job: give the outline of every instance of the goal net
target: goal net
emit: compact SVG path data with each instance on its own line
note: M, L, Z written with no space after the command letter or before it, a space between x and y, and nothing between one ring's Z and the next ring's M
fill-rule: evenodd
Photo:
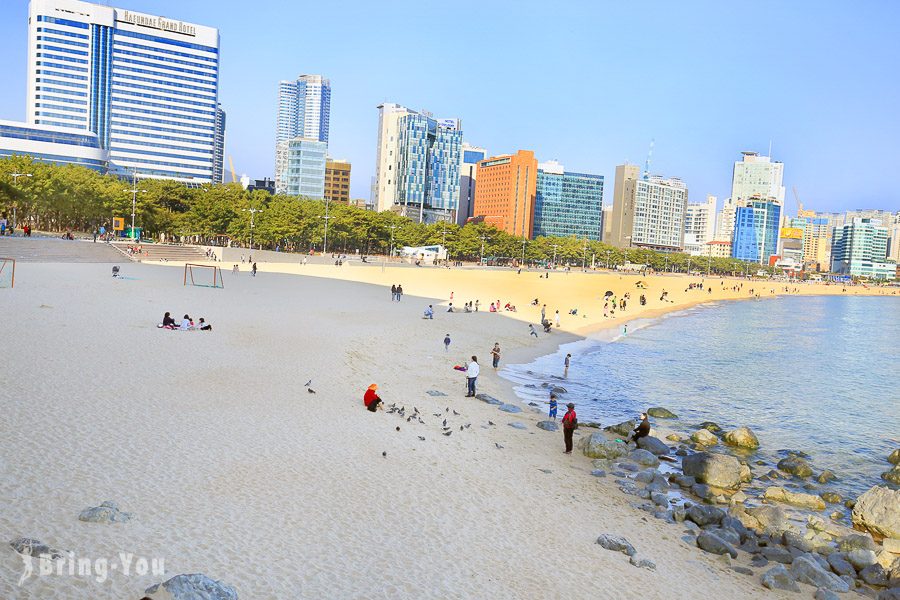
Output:
M14 287L15 279L15 266L16 262L15 259L9 258L0 258L0 288L10 288Z
M218 288L224 288L221 269L217 266L186 263L184 270L184 285Z

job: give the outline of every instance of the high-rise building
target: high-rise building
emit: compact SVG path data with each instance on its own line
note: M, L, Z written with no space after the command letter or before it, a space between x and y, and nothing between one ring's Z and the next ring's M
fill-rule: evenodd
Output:
M473 216L473 207L477 176L477 164L487 156L487 151L483 148L472 146L464 142L462 146L462 160L460 174L460 192L457 211L457 224L461 226L465 224L469 218Z
M731 198L727 198L723 203L723 207L718 213L716 223L716 227L715 240L732 242L733 238L735 219L737 207L737 203Z
M835 227L833 232L832 253L832 271L841 274L878 279L895 279L897 263L887 261L888 229L872 219L856 217L841 227Z
M889 228L889 236L888 259L900 263L900 211L893 216L892 222Z
M516 154L491 157L478 162L477 182L473 210L474 218L480 218L502 230L513 235L530 239L532 235L538 164L533 152L528 150L519 150Z
M213 169L213 183L219 184L224 183L224 159L225 137L226 114L219 104L217 107L216 114L214 140Z
M325 171L324 196L326 201L339 202L345 204L349 204L350 200L350 185L351 163L346 160L336 160L329 158L326 161Z
M26 122L35 127L50 126L84 134L96 134L100 148L107 153L111 170L141 177L174 179L190 183L205 183L213 181L218 96L219 34L216 29L152 15L75 0L31 0L29 12Z
M705 255L707 251L706 243L713 240L715 236L716 218L716 209L717 197L712 195L708 195L705 203L688 204L685 212L684 227L685 225L684 247L685 251L693 255Z
M737 207L732 246L732 257L741 260L763 264L768 264L769 258L777 253L781 219L781 206L773 199L753 199Z
M108 170L108 152L100 146L100 141L97 135L91 132L78 132L70 129L46 125L31 125L23 122L7 121L0 121L0 157L23 155L36 160L62 165L72 164L82 166L104 173Z
M295 80L279 82L276 124L276 143L300 137L328 143L329 129L331 91L330 80L320 75L301 75Z
M379 104L379 131L373 203L379 211L394 210L421 222L456 221L459 196L462 141L461 122L457 119L435 119L430 113L413 111L398 104Z
M684 248L684 221L688 200L688 188L680 179L646 175L639 178L640 170L636 165L617 165L609 243L621 247L643 247L665 251L678 251Z
M319 200L324 199L326 158L327 152L327 143L318 140L299 137L283 141L278 144L276 155L275 189L278 194L290 195Z
M566 172L563 166L555 161L538 164L538 170L534 212L533 236L558 236L563 237L574 236L578 238L599 241L602 235L602 204L604 179L602 175L597 175Z
M742 155L742 160L734 163L731 200L741 206L743 202L755 198L773 198L783 206L785 190L782 184L783 178L783 163L771 161L770 157L762 156L755 152L745 151Z
M788 224L789 228L802 230L802 260L805 266L809 269L820 271L826 271L830 269L830 250L832 229L828 219L812 216L800 216L789 219ZM797 213L801 215L807 214L812 211L805 211L801 210Z

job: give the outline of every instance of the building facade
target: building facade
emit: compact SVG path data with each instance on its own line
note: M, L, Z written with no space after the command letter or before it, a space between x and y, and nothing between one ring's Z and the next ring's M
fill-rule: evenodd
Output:
M435 119L430 113L414 111L396 104L386 103L379 106L379 135L372 203L378 211L393 210L422 222L456 221L459 196L463 133L459 119Z
M461 152L460 189L456 223L462 227L473 215L474 197L477 179L477 163L486 158L487 154L486 149L470 145L464 142Z
M713 240L706 243L706 250L704 254L712 258L729 258L732 254L732 242L723 240Z
M741 206L743 202L755 198L773 198L783 206L785 191L783 184L783 162L772 162L770 157L762 156L755 152L745 151L742 155L742 160L734 163L732 185L731 200Z
M309 199L324 200L327 144L318 140L303 138L282 141L277 147L276 156L275 188L277 194L299 196Z
M578 238L599 241L602 235L603 188L604 178L600 175L565 172L564 167L554 160L538 165L534 213L533 236L556 236L565 237L574 236Z
M688 188L680 179L646 175L641 178L639 168L635 165L617 165L613 205L608 243L622 248L641 247L664 251L680 251L684 248L685 218L688 202Z
M892 279L896 278L897 263L887 261L888 237L888 229L872 219L855 217L841 227L835 227L833 232L832 253L832 271L840 274L877 279Z
M218 184L224 183L225 180L224 169L225 132L226 120L226 114L219 104L217 107L216 114L214 141L213 168L213 183Z
M684 250L693 255L706 255L706 243L713 240L715 236L716 220L716 209L717 197L712 195L708 195L705 203L688 204L685 212L684 227L685 225Z
M831 233L832 229L828 219L812 216L798 216L788 220L788 227L802 231L802 260L807 270L824 271L830 270ZM806 211L800 211L800 215Z
M345 204L349 204L350 200L350 183L351 165L349 161L345 160L335 160L330 158L326 160L324 188L324 197L326 201L339 202Z
M30 125L26 123L10 121L0 121L0 157L21 155L30 157L35 160L63 165L69 164L82 166L104 173L108 171L108 152L101 147L98 136L91 132L77 132L69 129L46 125Z
M150 178L172 179L197 184L213 182L218 95L219 33L213 28L77 0L31 0L29 12L26 123L35 126L51 126L82 133L96 133L101 149L107 153L110 170Z
M763 264L768 264L770 256L777 255L779 234L781 218L781 205L771 199L764 200L754 199L746 202L744 206L737 206L732 245L732 257L741 260Z
M284 80L279 82L278 89L276 124L276 144L299 137L328 143L330 117L331 81L321 75L301 75L295 80Z
M474 218L480 218L489 223L510 234L528 239L532 238L538 164L533 152L528 150L519 150L516 154L491 157L479 162L477 174L478 184L476 188L473 209Z

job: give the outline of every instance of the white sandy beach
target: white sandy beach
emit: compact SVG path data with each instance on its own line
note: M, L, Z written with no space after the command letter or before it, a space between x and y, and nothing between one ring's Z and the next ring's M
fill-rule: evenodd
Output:
M531 339L522 321L485 312L497 285L522 311L529 297L550 294L509 287L498 273L453 271L456 304L479 297L483 310L477 314L449 314L437 307L446 272L427 269L337 269L305 266L314 277L262 272L257 278L225 272L225 290L183 287L181 269L147 264L124 264L125 281L110 278L108 264L19 264L15 290L0 290L3 319L0 460L0 540L29 536L81 557L116 559L120 552L165 559L166 575L126 576L114 571L103 584L75 575L33 577L18 587L23 561L6 543L0 554L0 599L140 598L145 588L180 573L201 572L235 587L240 598L639 598L646 600L708 596L737 599L798 597L762 589L757 578L735 573L725 562L682 541L681 525L667 525L631 507L612 479L591 477L591 461L578 453L563 455L562 434L535 429L539 414L510 415L464 395L464 377L451 367L476 353L483 367L478 390L514 403L511 386L490 369L489 347L499 340L507 361L549 352L575 336L560 332ZM362 393L374 381L386 402L420 409L425 425L362 409ZM106 525L79 522L79 511L109 499L136 517L129 523ZM623 554L606 551L594 542L600 533L624 535L657 571L634 568ZM163 331L155 327L165 311L205 318L215 326L212 333ZM404 283L404 301L393 304L380 279ZM596 306L589 320L563 326L572 331L595 324ZM553 294L561 305L572 285L560 283ZM420 317L428 303L437 305L433 322ZM454 428L450 438L440 434L444 417ZM453 341L447 354L441 340L449 331ZM528 424L524 432L507 425L513 420ZM373 283L343 281L334 277L373 279ZM681 305L683 293L673 285L672 294ZM430 397L426 390L444 391L447 397ZM310 378L315 395L302 386ZM609 283L599 279L595 294Z

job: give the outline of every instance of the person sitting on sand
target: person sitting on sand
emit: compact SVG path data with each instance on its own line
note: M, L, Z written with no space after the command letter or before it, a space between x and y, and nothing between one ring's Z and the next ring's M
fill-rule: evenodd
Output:
M378 385L373 383L368 388L364 395L364 405L368 411L375 413L380 407L383 411L382 400L377 393Z
M170 316L170 312L166 312L163 319L162 323L159 327L170 329L176 329L176 323L174 319Z
M192 329L193 324L189 316L190 315L185 314L181 323L179 329L184 331Z
M646 413L641 413L640 416L641 421L631 434L630 441L634 441L636 443L641 438L649 436L651 427Z
M489 312L493 313L497 311L497 310L494 303L492 301L489 307Z
M433 307L432 305L428 305L424 312L424 316L423 318L429 319L433 319L433 313L434 315Z
M450 302L449 305L448 310L445 312L453 313L454 311L452 302Z
M213 329L212 328L211 324L207 323L204 318L201 317L197 326L198 329L202 331L210 331Z

